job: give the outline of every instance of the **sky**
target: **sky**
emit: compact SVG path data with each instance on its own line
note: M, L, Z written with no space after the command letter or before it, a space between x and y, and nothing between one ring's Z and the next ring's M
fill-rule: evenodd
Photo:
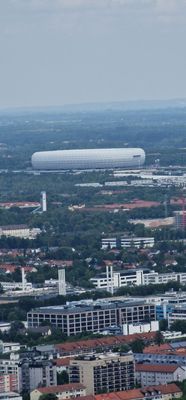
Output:
M102 102L163 99L186 98L186 0L0 0L0 107L56 106L66 104L77 104L93 102Z

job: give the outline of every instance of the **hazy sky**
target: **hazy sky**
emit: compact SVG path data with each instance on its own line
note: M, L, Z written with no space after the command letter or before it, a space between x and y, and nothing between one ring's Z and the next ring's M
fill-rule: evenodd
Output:
M15 106L60 105L70 103L113 101L144 99L155 99L186 98L186 0L0 0L0 107Z

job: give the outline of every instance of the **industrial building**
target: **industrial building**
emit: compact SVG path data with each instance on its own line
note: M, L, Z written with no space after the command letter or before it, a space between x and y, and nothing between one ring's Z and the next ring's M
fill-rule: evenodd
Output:
M108 148L106 149L83 149L63 150L49 151L37 152L32 155L32 168L39 170L56 170L87 169L111 169L115 168L136 167L140 167L144 164L145 160L145 153L143 149L137 148Z
M137 302L133 301L110 301L106 300L88 301L83 301L67 303L65 306L53 306L37 308L28 312L27 317L28 327L37 327L44 321L50 324L54 327L61 329L62 332L69 336L78 334L82 332L98 332L107 327L115 325L120 326L126 323L136 323L143 322L147 320L155 320L156 312L155 304L147 304L142 300Z
M133 354L129 354L121 355L117 353L110 353L106 354L102 354L90 356L83 356L70 361L69 374L71 384L77 382L84 384L87 389L87 394L91 394L95 395L101 392L105 392L106 393L116 391L116 392L133 388L135 384L134 358Z

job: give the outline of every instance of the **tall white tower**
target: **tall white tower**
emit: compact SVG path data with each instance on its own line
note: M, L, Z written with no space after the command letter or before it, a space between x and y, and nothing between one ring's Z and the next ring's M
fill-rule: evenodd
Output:
M112 295L114 291L113 272L113 267L112 265L108 266L107 264L106 268L106 272L107 284L107 292L111 293Z
M67 296L66 295L66 288L65 273L65 269L63 268L59 268L58 271L58 279L59 295Z
M41 208L42 212L46 212L47 210L47 202L46 193L47 192L43 191L41 193Z
M26 284L25 273L23 266L21 269L22 277L22 291L24 292L26 288Z

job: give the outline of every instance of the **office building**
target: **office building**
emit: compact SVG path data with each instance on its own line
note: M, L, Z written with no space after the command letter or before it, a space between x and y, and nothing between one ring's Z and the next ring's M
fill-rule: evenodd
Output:
M128 248L133 247L138 248L142 247L143 248L152 248L154 245L154 237L120 237L116 238L112 237L113 238L102 238L101 243L101 249L106 250L104 249L113 248Z
M125 286L130 285L141 286L139 285L161 284L165 284L171 281L178 282L182 284L186 284L186 273L179 273L173 272L160 274L157 272L146 269L132 269L130 270L113 271L112 275L108 277L106 273L102 273L89 280L97 289L106 289L106 291L108 287L112 287L115 289Z
M147 304L142 300L137 302L133 301L109 301L105 299L96 301L88 300L68 303L63 306L53 306L37 308L28 312L27 317L28 327L37 327L44 321L52 325L53 327L58 328L64 333L69 336L78 334L82 332L98 332L107 327L115 325L120 326L126 323L137 323L149 320L156 320L155 316L156 312L154 304Z
M179 321L186 321L186 303L183 303L183 304L173 307L168 315L168 326L170 327L174 322Z

